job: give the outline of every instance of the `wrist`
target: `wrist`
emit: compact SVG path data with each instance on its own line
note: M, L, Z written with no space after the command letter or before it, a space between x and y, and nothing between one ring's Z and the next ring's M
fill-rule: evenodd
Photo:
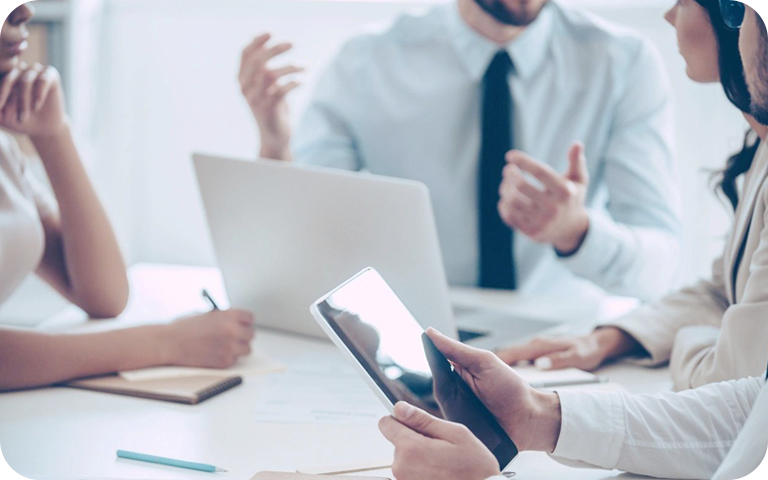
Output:
M153 325L152 339L155 339L155 360L158 365L179 365L180 352L177 343L177 337L172 324L163 324L161 325Z
M637 341L625 332L615 327L603 327L597 329L591 335L595 338L603 361L623 356L640 347Z
M290 160L291 156L290 149L290 139L277 137L273 135L263 133L268 129L259 125L259 131L262 132L260 136L260 157L277 160Z
M555 450L560 434L562 418L560 401L559 396L556 392L547 392L534 390L534 410L533 421L529 431L531 435L530 444L525 447L525 450L542 451L547 453L551 453Z
M575 216L572 227L560 238L556 239L552 244L559 256L569 256L575 254L580 248L586 237L589 227L590 222L588 213L585 209L581 209Z
M30 134L29 136L30 140L38 150L45 145L52 143L70 140L72 137L71 127L69 119L65 118L59 126L43 133Z

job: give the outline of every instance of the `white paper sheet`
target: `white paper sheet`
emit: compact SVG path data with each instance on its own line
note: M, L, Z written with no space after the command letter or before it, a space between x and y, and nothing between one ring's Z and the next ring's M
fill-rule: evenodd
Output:
M265 378L259 387L261 392L252 413L256 421L267 423L313 424L376 424L380 418L388 413L381 403L360 377L353 371L340 371L291 369L283 375Z
M605 382L605 379L591 373L578 369L572 368L557 370L541 370L533 366L515 366L514 370L534 388L550 388L564 386L591 384L597 384Z
M250 356L239 359L232 367L225 369L193 368L183 367L159 367L120 372L120 376L126 380L131 381L137 381L152 380L166 378L175 378L188 376L211 375L219 375L224 376L237 375L245 377L250 376L281 372L286 369L285 365L275 361L257 352L253 352Z

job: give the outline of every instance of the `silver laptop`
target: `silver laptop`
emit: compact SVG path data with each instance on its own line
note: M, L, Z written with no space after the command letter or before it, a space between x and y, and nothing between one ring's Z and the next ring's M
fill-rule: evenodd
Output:
M424 184L414 181L267 160L247 161L194 154L193 160L214 246L231 306L254 311L259 326L323 338L327 338L306 309L315 300L367 266L377 269L424 327L431 326L483 348L493 348L522 340L555 326L561 322L515 317L507 313L471 306L452 308L429 192Z

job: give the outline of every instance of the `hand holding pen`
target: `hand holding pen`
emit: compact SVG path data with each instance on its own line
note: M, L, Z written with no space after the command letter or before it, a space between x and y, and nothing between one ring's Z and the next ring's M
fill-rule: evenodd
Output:
M236 309L221 310L218 304L205 289L202 294L213 310L180 318L168 325L171 346L166 353L168 364L183 366L207 368L227 368L233 365L240 357L249 355L251 351L250 345L254 335L254 318L250 312Z

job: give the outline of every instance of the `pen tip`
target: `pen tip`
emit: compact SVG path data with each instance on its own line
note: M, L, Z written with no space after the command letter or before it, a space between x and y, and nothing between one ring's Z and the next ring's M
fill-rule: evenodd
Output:
M216 470L216 472L220 472L225 473L227 472L227 470L220 468L217 467Z

